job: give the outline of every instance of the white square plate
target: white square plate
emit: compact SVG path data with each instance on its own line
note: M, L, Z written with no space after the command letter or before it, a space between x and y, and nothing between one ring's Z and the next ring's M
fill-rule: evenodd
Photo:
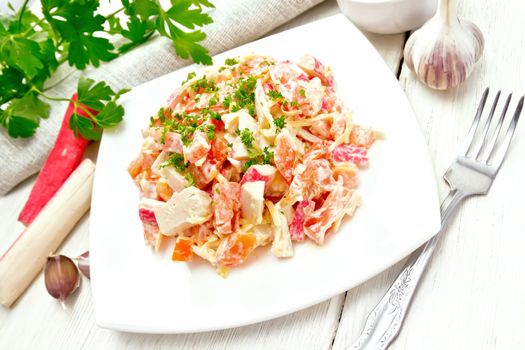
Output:
M233 269L227 279L220 278L211 266L203 262L175 263L170 260L171 247L160 255L144 245L142 227L137 212L139 193L125 169L138 153L142 142L141 131L153 115L189 72L199 68L193 66L171 73L136 88L124 97L125 121L116 128L104 133L99 153L91 211L91 279L97 322L102 327L135 332L166 333L195 332L240 326L273 318L313 305L355 286L390 266L408 254L437 232L440 220L435 178L425 143L408 102L397 81L373 47L343 15L338 15L251 43L214 57L214 62L220 64L228 57L252 53L267 54L279 59L295 59L305 53L312 54L333 68L337 93L354 112L356 122L372 126L384 133L385 139L377 142L370 150L370 167L360 173L359 191L363 198L363 204L353 219L345 221L337 233L329 235L325 245L319 247L310 242L295 244L295 257L287 259L277 259L266 249L258 250L245 266Z

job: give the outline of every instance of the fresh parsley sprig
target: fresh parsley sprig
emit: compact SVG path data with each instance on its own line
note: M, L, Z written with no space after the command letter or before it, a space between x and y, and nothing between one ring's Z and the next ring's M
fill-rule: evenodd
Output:
M170 7L162 7L159 0L119 0L122 6L111 14L99 13L100 0L40 0L42 17L38 17L27 8L28 0L25 0L21 8L0 18L0 125L5 128L11 137L29 137L34 134L42 118L48 118L50 106L44 100L72 101L77 111L82 109L87 117L76 113L71 117L70 126L76 133L88 139L100 139L101 129L117 125L122 119L125 110L117 103L119 96L127 90L114 92L105 82L95 82L90 79L80 78L77 89L78 101L73 101L66 97L47 96L46 91L52 88L47 83L59 66L65 63L80 70L109 61L133 49L157 35L165 36L171 40L178 55L183 58L190 58L197 63L212 64L211 58L207 50L200 44L207 36L199 29L214 21L203 9L215 7L208 0L170 0Z

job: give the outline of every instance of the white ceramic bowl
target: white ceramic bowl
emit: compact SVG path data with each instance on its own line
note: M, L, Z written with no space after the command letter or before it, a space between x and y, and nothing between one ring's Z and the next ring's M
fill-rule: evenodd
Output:
M437 6L437 0L337 0L339 6L342 12L359 27L367 31L384 34L390 34L408 31L419 27L427 21L435 13Z

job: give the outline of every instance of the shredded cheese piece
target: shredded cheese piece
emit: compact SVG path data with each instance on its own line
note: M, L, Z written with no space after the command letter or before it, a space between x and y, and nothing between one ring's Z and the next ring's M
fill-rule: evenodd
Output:
M337 146L338 146L344 143L349 143L349 139L351 131L353 126L352 119L352 114L349 110L345 115L345 130L342 135L341 135L331 144L329 149L331 153Z

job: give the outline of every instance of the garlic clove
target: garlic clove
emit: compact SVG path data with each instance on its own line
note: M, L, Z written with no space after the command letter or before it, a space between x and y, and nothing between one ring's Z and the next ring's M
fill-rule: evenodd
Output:
M89 255L89 251L87 251L82 254L76 258L77 262L77 265L81 273L89 279L90 279L90 274Z
M78 269L71 259L62 255L55 255L47 258L44 273L46 289L51 296L59 300L63 307L65 307L64 301L78 288L80 281Z
M484 47L484 38L479 28L472 22L458 19L456 12L456 0L441 0L436 15L418 30L413 33L408 40L404 52L404 58L407 65L417 76L420 81L432 88L442 90L455 87L468 78L472 72L475 64L481 57Z

